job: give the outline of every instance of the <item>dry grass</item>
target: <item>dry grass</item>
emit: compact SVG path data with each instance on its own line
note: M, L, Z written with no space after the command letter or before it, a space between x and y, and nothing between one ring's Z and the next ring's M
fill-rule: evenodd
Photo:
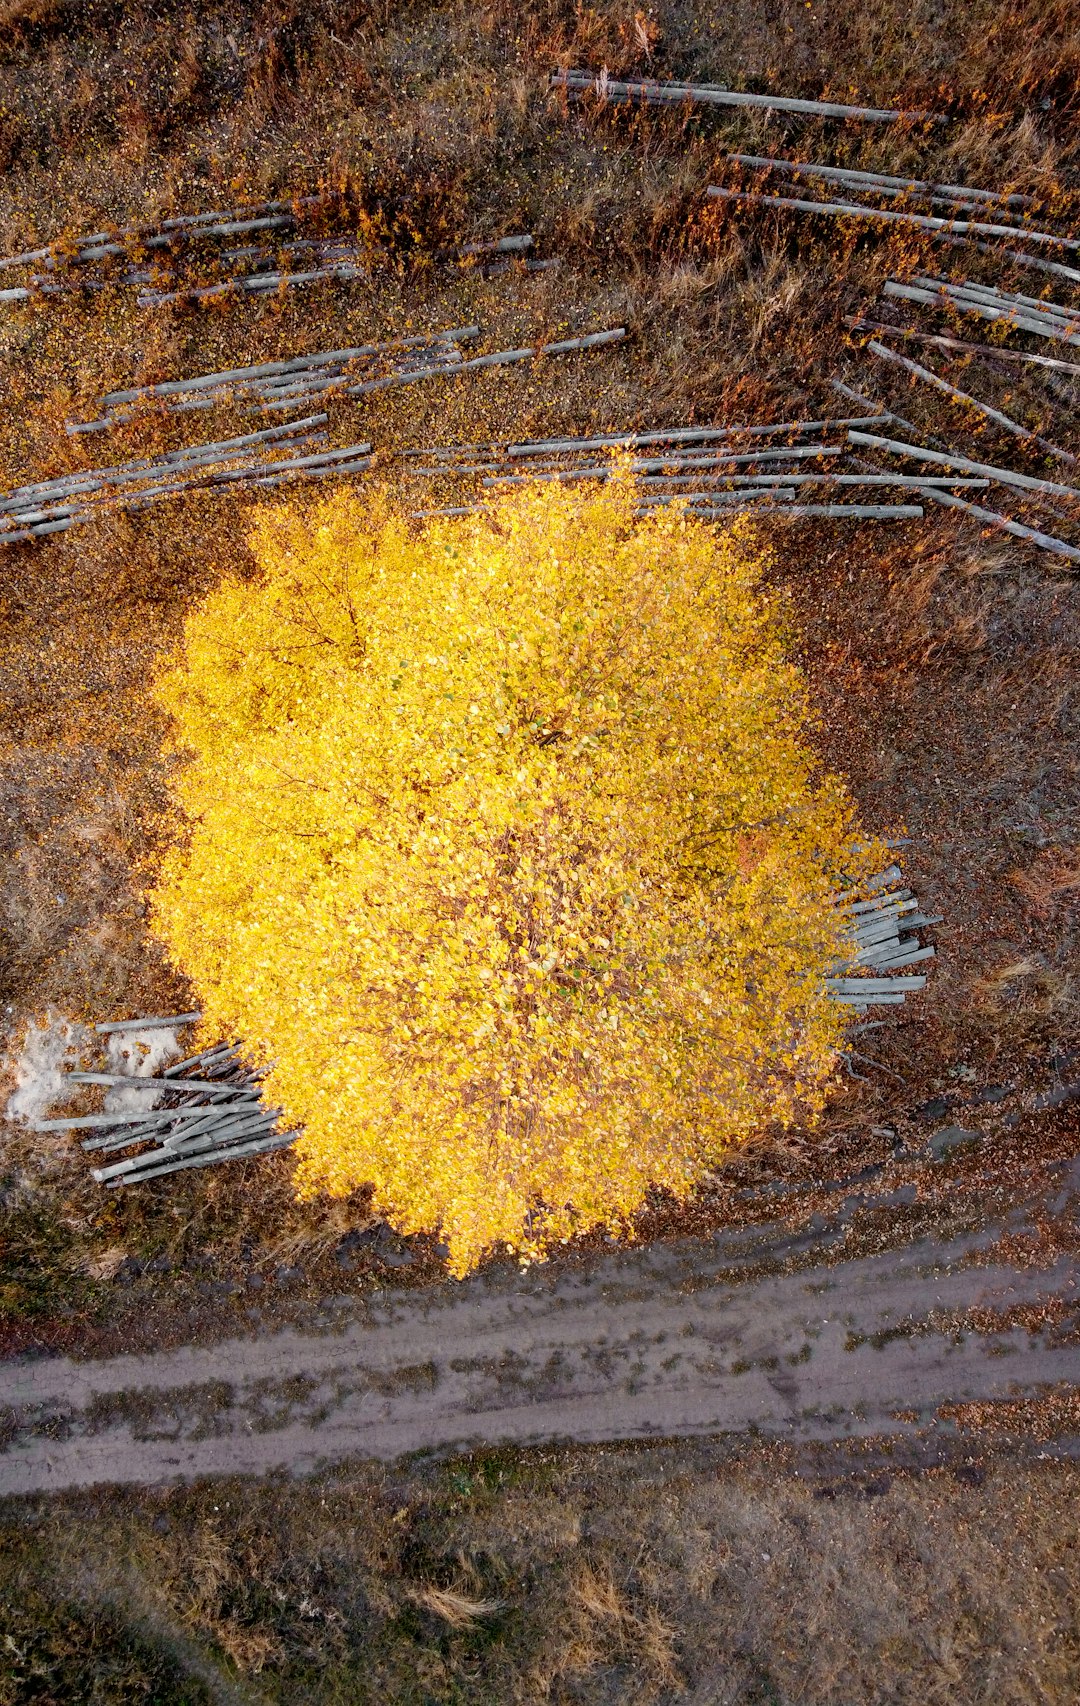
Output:
M563 1645L557 1661L556 1675L571 1682L589 1677L603 1668L621 1665L634 1667L642 1700L655 1698L660 1688L681 1691L683 1679L676 1657L677 1631L655 1604L635 1604L635 1599L613 1579L609 1565L583 1563L574 1578L569 1601L569 1618L563 1629Z
M504 1608L504 1602L496 1599L477 1599L451 1589L427 1586L409 1591L409 1598L456 1631L472 1630L481 1620L494 1616Z
M83 1260L82 1269L90 1279L103 1282L113 1279L130 1253L121 1245L112 1245L87 1255Z
M1075 1697L1080 1668L1080 1556L1075 1545L1079 1471L1068 1463L978 1469L979 1418L962 1415L967 1441L949 1468L914 1476L872 1462L854 1473L824 1457L795 1474L783 1464L730 1463L714 1447L481 1458L424 1470L410 1478L372 1470L299 1484L181 1489L135 1505L107 1495L8 1518L0 1560L2 1630L22 1656L0 1688L4 1706L29 1702L32 1670L61 1699L125 1700L102 1680L171 1656L188 1678L220 1676L223 1697L388 1706L483 1701L488 1706L612 1706L630 1700L693 1706L938 1706L1053 1706ZM104 1604L113 1608L91 1643L77 1634ZM194 1697L159 1686L163 1706Z
M1035 915L1040 918L1048 918L1059 905L1074 903L1080 889L1080 849L1055 847L1046 849L1025 869L1011 874L1011 880Z
M974 998L992 1021L999 1035L1030 1033L1032 1021L1054 1019L1068 1023L1075 1011L1074 979L1068 972L1051 967L1043 956L1035 955L1008 962L995 968L976 980L973 987Z

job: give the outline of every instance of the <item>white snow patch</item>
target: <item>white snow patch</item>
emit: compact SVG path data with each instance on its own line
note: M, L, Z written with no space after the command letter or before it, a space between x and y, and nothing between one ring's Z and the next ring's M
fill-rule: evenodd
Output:
M108 1072L129 1075L134 1079L157 1076L162 1067L180 1058L182 1053L175 1029L161 1026L138 1030L127 1030L110 1034L107 1042ZM107 1112L137 1112L154 1108L160 1100L162 1092L152 1086L140 1086L134 1081L131 1086L124 1085L108 1088L103 1106Z
M86 1027L50 1011L42 1025L30 1022L20 1051L14 1062L15 1089L7 1101L6 1116L13 1121L29 1123L45 1117L51 1106L70 1100L79 1087L68 1084L63 1076L64 1068L79 1068L90 1037Z

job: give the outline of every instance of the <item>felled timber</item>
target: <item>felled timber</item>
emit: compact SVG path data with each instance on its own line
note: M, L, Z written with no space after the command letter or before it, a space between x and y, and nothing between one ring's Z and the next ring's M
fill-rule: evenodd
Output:
M422 447L406 450L403 454L406 459L431 458L443 461L448 468L461 466L462 461L481 456L492 456L512 462L525 457L556 457L593 450L642 448L660 445L689 446L742 437L787 435L793 438L841 427L871 425L887 418L881 410L869 416L702 427L668 427L637 432L631 431L576 438L562 438L517 442L509 441Z
M921 505L901 505L815 504L785 503L776 513L785 519L802 518L821 518L839 520L871 520L894 521L920 519L925 514ZM692 506L691 513L697 518L710 518L721 515L724 511L703 506Z
M906 456L918 461L960 469L967 473L985 476L993 482L1014 486L1020 489L1076 500L1080 498L1080 490L1060 483L1046 480L968 458L958 452L940 452L923 446L885 438L849 428L848 437L852 443L880 450L895 456Z
M845 316L844 323L851 330L901 338L906 341L919 343L964 355L977 355L987 359L1011 365L1029 365L1080 378L1080 365L1036 353L1014 349L999 345L976 344L945 335L921 332L914 328L853 316Z
M842 184L892 197L913 194L935 201L963 207L1004 206L1020 209L1033 205L1033 197L974 187L940 183L806 162L800 162L773 156L757 156L729 152L728 160L739 165Z
M877 123L891 123L903 120L929 119L938 115L889 109L880 109L779 95L767 95L734 91L718 85L680 83L650 79L618 80L610 78L604 70L598 74L580 68L552 71L550 81L551 89L563 89L572 98L579 98L586 93L594 93L602 100L613 102L639 101L646 104L692 104L750 108L820 117L830 117Z
M958 236L947 233L939 233L938 238L953 247L972 248L981 253L992 256L999 263L1005 260L1022 269L1033 269L1057 278L1062 278L1074 284L1080 283L1080 269L1049 259L1043 254L1033 254L1010 247L1003 247L980 238L969 236Z
M142 1110L81 1115L36 1121L36 1131L89 1131L81 1146L86 1150L106 1154L127 1150L136 1152L92 1168L92 1177L109 1188L120 1188L195 1167L205 1167L269 1152L292 1145L300 1134L295 1130L279 1130L280 1110L263 1105L260 1074L245 1062L237 1045L219 1044L167 1068L157 1077L98 1072L71 1072L64 1081L74 1086L140 1087L150 1092L157 1105ZM188 1014L172 1018L112 1022L95 1027L100 1032L188 1023L201 1016Z
M168 261L197 241L284 230L295 224L300 212L326 205L324 197L310 196L231 213L184 216L149 224L93 233L1 259L0 268L44 267L23 284L0 290L0 303L30 303L61 295L123 286L142 287L136 305L146 307L205 302L219 297L267 294L325 280L353 280L370 275L371 249L347 235L296 238L272 249L261 243L216 249L212 257L227 266L249 268L205 283L169 278ZM520 259L533 243L532 235L525 233L465 244L435 256L438 261L478 267L485 276L495 276L516 263L528 271L543 271L559 264L557 260ZM128 261L95 274L93 262ZM148 251L164 251L147 267Z
M213 284L182 286L169 290L143 289L137 298L137 307L157 307L181 303L193 303L231 295L265 294L325 280L352 281L366 276L366 268L351 260L341 260L294 272L260 272L236 276Z
M902 1004L906 997L926 987L925 973L911 974L907 968L933 959L936 949L922 942L919 932L944 921L940 916L924 914L910 888L903 887L900 867L893 865L866 884L850 898L842 896L837 901L845 921L846 952L825 983L829 996L863 1014L872 1006Z
M897 423L900 418L880 410L869 415L710 427L667 428L497 445L491 443L432 446L407 452L406 459L417 458L410 472L419 478L475 480L482 494L538 483L606 482L614 476L615 465L595 453L626 451L623 467L636 479L636 513L645 517L673 504L684 506L690 519L723 521L739 511L768 511L778 517L868 521L918 520L925 514L922 501L928 480L950 490L984 490L990 482L984 475L845 471L846 447L823 436L831 428L855 429ZM411 510L413 520L449 518L482 512L483 502L457 502ZM900 502L839 501L850 487L894 488L903 498ZM815 470L806 466L815 462L827 464Z
M993 511L972 504L938 488L923 488L925 497L943 506L961 510L984 524L1022 539L1049 553L1080 563L1080 549L1060 539Z
M769 193L710 186L707 193L711 198L776 206L809 213L901 224L931 233L1012 237L1022 236L1026 242L1071 249L1080 249L1080 240L997 222L943 218L890 208L877 208L862 203L818 201Z
M1075 466L1078 461L1076 456L1058 447L997 409L955 386L931 370L872 339L867 346L869 351L881 359L901 368L923 382L931 385L949 397L953 401L972 408L1001 428L1014 436L1033 442L1054 458Z
M988 288L929 278L910 281L888 280L884 287L884 294L890 298L974 314L994 322L1004 323L1011 329L1028 332L1040 337L1073 345L1080 345L1080 315L1061 306L1025 296L997 291Z
M314 195L287 201L274 201L239 210L217 210L199 214L167 217L153 223L127 226L88 234L72 239L62 237L47 246L0 259L0 271L39 264L58 269L129 252L131 248L166 248L176 243L283 227L293 223L298 211L320 205L324 198Z
M697 468L732 467L751 463L828 458L844 454L843 446L823 444L808 446L796 446L741 452L718 452L713 455L633 459L628 464L631 473L651 473L667 467ZM552 481L571 482L582 480L606 481L612 477L613 470L610 464L585 463L571 468L548 471L531 469L527 472L486 476L482 482L483 486L508 486Z
M198 1022L202 1017L201 1011L193 1011L182 1014L169 1016L155 1016L96 1023L94 1029L97 1034L109 1034L132 1030L142 1030L160 1028L175 1028Z
M1027 490L1080 500L1080 491L975 461L953 452L943 453L924 447L853 431L848 434L853 442L883 451L887 454L930 464L957 467L972 473L985 475L994 482ZM982 509L935 486L923 488L924 495L943 506L963 511L986 524L1025 540L1041 549L1070 561L1080 561L1080 549L1066 541L996 512Z
M66 430L73 435L104 430L130 417L140 403L155 403L168 414L208 408L225 400L255 409L271 406L302 408L310 400L330 390L343 388L363 375L392 376L421 367L435 369L462 361L458 344L479 336L480 326L472 325L353 347L219 371L105 394L97 405L104 411L100 417L85 421L68 421Z
M324 414L228 440L102 469L91 470L19 488L0 496L0 545L17 543L63 530L113 509L135 510L184 492L218 489L230 486L278 484L297 479L343 476L369 469L371 445L366 443L299 456L297 450L324 437L321 433L302 432L327 420Z
M956 297L982 301L1017 309L1036 318L1048 318L1069 326L1080 321L1080 312L1042 297L1034 297L1023 293L1003 291L1000 287L988 285L976 280L956 280L931 276L918 276L913 282L926 287L941 290Z

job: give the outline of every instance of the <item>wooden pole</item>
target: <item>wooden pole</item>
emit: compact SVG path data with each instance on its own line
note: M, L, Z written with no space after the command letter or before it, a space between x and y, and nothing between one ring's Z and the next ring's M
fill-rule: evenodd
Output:
M825 458L843 454L843 447L834 445L785 447L743 452L721 452L711 456L697 457L662 457L632 460L629 465L631 472L649 473L675 466L696 470L718 467L732 467L753 463ZM490 476L481 480L484 487L516 485L552 481L565 482L586 479L609 480L613 471L611 464L584 464L565 469Z
M1041 297L1035 297L1016 292L1006 292L997 287L985 285L975 280L954 281L949 278L916 277L914 282L928 288L944 289L956 295L988 302L997 305L1017 306L1025 313L1048 317L1071 327L1080 326L1080 312Z
M1021 233L1026 240L1074 249L1080 248L1080 240L1025 230L1018 232L1018 227L979 221L949 220L892 209L871 208L857 203L817 201L709 186L707 193L710 197L738 201L749 201L807 212L906 224L922 230L960 235L966 234L1014 237Z
M726 475L719 473L711 477L718 483L731 486L763 487L773 485L788 487L814 486L873 486L924 489L929 484L958 488L986 490L990 483L987 479L943 476L929 478L925 476L860 473L854 474L823 473L805 474L798 473L739 475ZM676 475L644 475L637 483L642 487L684 483L699 476L680 474Z
M558 70L551 73L551 88L564 88L570 95L593 91L603 99L617 101L638 99L648 103L690 103L761 109L823 117L832 117L884 123L934 119L940 115L863 107L797 98L736 92L717 85L684 84L643 79L628 81L615 80L583 70Z
M615 328L578 338L545 345L501 351L466 359L447 368L428 368L397 374L347 387L346 394L352 396L362 395L380 389L429 377L436 373L454 375L470 370L516 363L524 360L585 350L621 341L626 337L626 328Z
M1073 500L1080 499L1080 491L1071 487L1025 475L993 465L982 464L955 452L943 453L901 441L894 441L856 430L849 430L848 437L850 442L881 450L892 455L909 457L914 460L962 469L970 473L987 476L991 481L1056 496L1064 496Z
M1075 466L1078 460L1073 454L1059 448L1003 413L956 387L920 364L886 347L876 340L870 340L868 347L871 353L908 372L925 383L929 383L956 402L971 407L1012 435L1033 442L1055 458Z
M920 505L872 505L808 504L788 503L776 511L777 515L786 518L869 519L892 520L919 519L925 514ZM696 517L722 516L728 513L727 508L714 510L694 507L689 513Z
M817 176L826 181L849 182L853 184L880 185L906 193L931 193L952 199L964 198L984 204L1003 204L1020 208L1033 205L1034 197L1017 194L1005 194L987 189L936 183L869 172L822 166L811 162L797 162L775 158L732 153L727 156L730 161L755 168L780 170L785 172Z
M185 301L195 302L234 293L247 293L252 294L293 287L325 279L354 280L366 276L365 269L344 262L295 273L274 273L235 277L214 285L175 290L170 292L144 291L137 299L137 306L154 307Z
M250 222L270 214L284 214L283 223L289 223L298 209L318 205L323 198L316 195L289 201L269 202L250 209L170 217L149 225L133 225L114 231L100 231L75 239L72 245L76 259L85 251L100 245L111 244L116 252L124 252L117 243L117 237L135 239L144 247L149 246L156 235L158 242L171 240L165 233L196 237L254 228ZM49 246L0 259L0 270L33 264L54 262L62 251L63 239L59 239Z
M234 484L275 484L287 479L329 477L365 471L370 465L370 444L358 444L299 457L295 452L314 435L298 436L298 430L325 421L325 414L211 445L197 446L156 458L93 472L76 477L87 501L78 507L68 496L73 478L10 494L0 500L0 546L67 528L76 523L113 509L139 509L166 496ZM286 459L258 461L252 453L264 444L288 451Z
M96 1034L110 1034L128 1030L174 1027L196 1023L203 1018L202 1012L197 1010L177 1015L127 1019L118 1021L97 1023L94 1027Z
M1067 374L1074 377L1080 377L1080 366L1042 355L998 346L975 344L943 335L928 334L909 328L852 316L844 316L844 324L852 330L878 333L965 354L974 354L1011 364L1032 365Z
M1053 536L1047 535L995 512L987 510L955 497L936 486L925 490L925 496L935 502L947 507L961 510L979 521L1032 543L1044 550L1072 561L1080 562L1080 550Z
M939 233L941 240L955 247L973 248L979 252L993 257L998 264L1007 259L1015 265L1025 269L1035 269L1053 276L1063 278L1073 283L1080 282L1080 270L1055 261L1051 261L1040 255L1031 255L1010 247L1005 248L974 237L954 236L944 233Z
M664 443L683 444L703 443L709 440L773 435L783 433L802 435L827 431L835 428L867 425L883 418L879 413L864 417L834 418L716 427L660 429L642 433L612 434L589 438L530 441L507 444L506 455L511 458L608 448L632 448ZM416 454L433 454L433 451L421 451ZM466 446L464 450L471 451L475 448Z
M1070 331L1053 318L1019 311L1004 304L997 304L985 299L957 295L940 286L929 288L888 280L884 287L885 296L895 299L907 300L932 306L951 308L975 314L994 322L1004 322L1014 329L1072 345L1080 345L1080 330Z
M797 497L794 487L785 485L729 490L719 488L711 488L699 491L654 493L641 498L638 505L639 511L647 511L682 503L693 513L712 513L714 509L750 505L757 507L757 499L780 502L786 505Z
M134 1174L108 1180L106 1188L119 1188L142 1182L148 1178L160 1177L180 1171L214 1165L235 1158L243 1158L289 1146L297 1140L299 1133L290 1132L231 1146L192 1157L161 1161Z
M194 377L105 394L100 399L101 406L106 407L150 397L178 395L210 386L226 385L280 376L317 367L346 365L353 361L398 350L412 349L448 340L463 341L480 336L480 326L470 325L338 350L316 352L309 355L205 374Z

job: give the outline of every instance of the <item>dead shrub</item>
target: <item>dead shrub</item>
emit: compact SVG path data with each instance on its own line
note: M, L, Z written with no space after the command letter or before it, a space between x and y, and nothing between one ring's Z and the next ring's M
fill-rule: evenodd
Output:
M1034 954L1006 964L976 980L971 987L975 1003L1004 1026L1010 1020L1045 1017L1066 1010L1072 1003L1072 978L1050 966L1042 954Z
M576 1573L571 1592L566 1643L560 1659L560 1670L566 1675L585 1675L602 1663L628 1660L643 1668L649 1688L680 1689L682 1680L675 1653L677 1631L653 1603L635 1606L604 1565L584 1564Z
M1029 909L1038 919L1048 919L1059 906L1074 903L1080 893L1080 847L1051 847L1042 851L1027 868L1010 872L1009 880L1021 895Z
M479 1621L497 1614L504 1609L504 1602L497 1599L474 1598L452 1589L429 1585L408 1591L408 1598L440 1619L457 1632L473 1629Z

